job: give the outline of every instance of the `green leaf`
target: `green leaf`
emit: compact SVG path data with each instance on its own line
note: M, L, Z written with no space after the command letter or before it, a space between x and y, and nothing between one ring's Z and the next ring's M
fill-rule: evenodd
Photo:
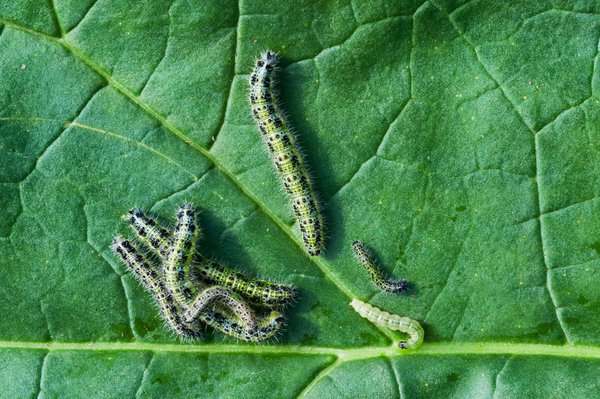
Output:
M592 1L530 0L499 2L490 0L370 1L223 1L13 0L0 3L0 230L2 281L0 285L0 397L233 397L597 397L600 366L600 114L599 72L600 4ZM119 217L134 205L169 218L183 200L192 200L201 210L203 253L248 273L298 285L302 298L287 312L288 326L275 343L252 346L209 332L200 342L181 343L165 329L150 298L110 252L109 243L114 234L130 234ZM280 100L297 132L326 209L328 241L324 257L308 258L304 253L284 195L248 111L246 79L256 56L267 47L283 55ZM347 304L355 297L392 312L421 321L427 334L424 345L416 351L400 351L392 345L396 335L380 330L355 314ZM386 270L415 284L409 297L380 294L353 258L349 244L358 238L371 247Z

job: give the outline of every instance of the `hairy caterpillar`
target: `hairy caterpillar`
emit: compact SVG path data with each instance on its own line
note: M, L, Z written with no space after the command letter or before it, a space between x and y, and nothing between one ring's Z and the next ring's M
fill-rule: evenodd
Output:
M296 288L290 285L278 284L268 281L249 277L241 273L220 264L201 255L197 254L193 265L194 273L199 275L202 279L229 288L238 293L244 296L253 304L271 307L283 307L293 302L296 298L298 292Z
M250 277L246 275L196 253L191 266L193 278L200 278L205 282L226 287L244 296L250 302L256 305L274 307L282 307L293 302L297 296L297 291L295 287L283 284L278 284L265 280ZM169 249L172 245L172 236L168 229L139 209L135 208L128 212L124 218L128 221L136 234L161 260L165 260Z
M197 324L183 322L180 316L180 310L172 296L161 279L160 272L154 269L137 248L129 241L117 235L112 242L112 250L119 256L130 272L132 272L144 286L149 291L153 294L158 305L163 318L171 329L180 336L188 338L199 338L201 333Z
M367 272L374 283L383 291L395 293L400 293L407 290L407 282L403 280L391 280L386 276L376 263L366 247L361 241L354 241L352 246L355 256Z
M389 313L357 299L353 299L350 304L359 315L364 318L379 326L402 332L409 335L409 339L405 341L400 341L398 345L401 349L412 349L416 348L422 344L424 336L424 332L421 326L418 322L407 317L402 317L397 315L393 315Z
M265 51L257 61L250 77L250 100L252 107L252 113L269 151L279 177L283 183L301 232L303 241L309 255L318 256L322 252L324 243L323 222L319 204L294 136L290 128L277 104L273 88L274 77L278 56L270 51Z
M223 287L217 286L213 286L205 289L201 292L191 305L186 308L182 317L185 322L192 322L198 315L202 311L215 302L221 303L227 306L236 317L241 320L246 329L253 330L256 325L256 317L254 312L250 306L231 291Z
M199 229L197 225L197 217L196 213L190 204L182 204L177 211L177 222L173 236L172 245L166 257L164 269L166 285L171 292L174 298L181 304L189 304L197 292L190 279L191 273L190 264L195 248L199 233Z

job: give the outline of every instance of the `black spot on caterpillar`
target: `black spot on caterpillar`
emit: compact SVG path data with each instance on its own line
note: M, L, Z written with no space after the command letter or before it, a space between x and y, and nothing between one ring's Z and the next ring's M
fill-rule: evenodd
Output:
M383 291L394 293L400 293L407 290L407 282L404 280L392 280L388 278L378 266L366 247L361 241L354 241L352 246L355 256L367 272L374 283Z
M257 61L250 77L250 102L252 106L252 114L270 154L278 175L283 184L292 206L294 214L301 232L303 241L309 255L317 256L322 253L324 244L323 221L318 200L294 136L277 103L273 88L278 55L270 51L265 51Z
M402 332L409 335L409 339L405 341L400 341L398 345L401 349L412 349L416 348L422 344L424 337L424 332L420 324L416 321L409 318L391 314L357 299L353 299L350 304L359 315L364 318L379 326Z

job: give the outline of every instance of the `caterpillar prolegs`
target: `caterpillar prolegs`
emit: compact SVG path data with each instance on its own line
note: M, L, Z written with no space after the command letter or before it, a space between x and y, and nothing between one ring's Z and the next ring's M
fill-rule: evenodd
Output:
M226 287L242 295L250 302L255 305L271 307L282 307L294 302L298 293L295 287L284 284L279 284L245 275L206 257L196 252L190 265L192 278L201 280L205 282ZM148 215L138 208L134 208L128 212L125 218L129 223L134 232L160 259L164 261L169 250L173 245L173 238L169 230L158 221Z
M324 243L323 222L319 204L313 186L294 136L290 128L277 104L274 92L274 78L278 56L270 51L265 51L257 61L250 77L250 101L252 108L252 115L266 144L278 175L283 184L292 206L294 214L302 234L303 242L310 256L319 256L323 250Z
M354 298L350 304L355 311L362 317L379 326L409 334L409 339L405 341L400 341L398 345L401 349L412 349L416 348L422 344L424 337L424 332L421 326L418 322L407 317L402 317L398 315L393 315L369 304Z

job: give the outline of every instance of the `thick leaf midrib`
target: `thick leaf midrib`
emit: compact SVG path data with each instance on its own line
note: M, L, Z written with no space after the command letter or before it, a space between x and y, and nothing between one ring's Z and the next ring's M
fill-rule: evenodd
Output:
M405 356L413 357L447 355L457 356L464 355L506 355L529 356L545 356L567 358L577 358L600 359L600 347L581 345L563 345L475 342L468 342L458 343L445 341L429 343L416 350L400 351L395 345L377 347L345 348L287 345L242 345L220 344L187 345L164 343L125 342L94 342L90 343L62 342L0 341L0 349L42 350L51 351L134 351L181 353L279 355L335 356L342 362L380 357L391 358Z

